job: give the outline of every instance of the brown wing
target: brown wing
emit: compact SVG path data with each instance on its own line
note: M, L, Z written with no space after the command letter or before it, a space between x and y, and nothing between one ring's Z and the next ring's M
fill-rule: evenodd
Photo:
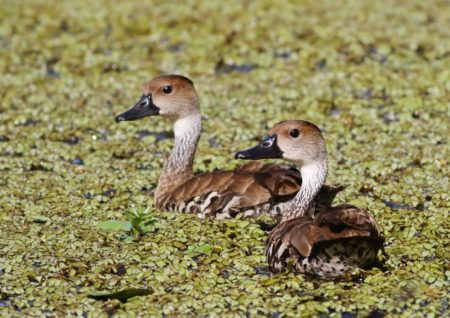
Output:
M348 238L380 238L380 230L378 225L374 218L364 211L356 207L349 205L342 205L330 208L318 213L314 219L309 217L302 217L289 220L280 224L272 231L267 240L266 247L266 253L270 265L279 263L284 258L295 256L308 257L315 253L315 249L323 242Z
M239 172L243 171L257 173L256 177L260 180L257 180L262 184L266 183L266 186L270 189L277 189L277 186L282 187L281 192L290 192L290 190L283 188L291 186L290 182L291 177L295 179L296 183L294 186L297 190L293 191L297 192L301 184L301 175L298 169L292 166L279 164L265 164L260 161L251 161L251 162L240 167L234 171ZM317 209L324 209L330 207L337 193L338 193L346 188L342 185L333 186L327 185L323 185L316 198L316 205ZM281 178L269 178L270 174L276 173L282 169L282 173ZM287 178L284 176L290 176ZM276 184L273 184L274 180Z
M352 205L344 204L329 208L319 213L315 217L315 224L319 227L324 227L330 230L332 234L331 236L335 235L358 236L380 236L380 228L376 221L370 214L359 208Z
M164 208L170 206L174 206L176 211L184 209L188 212L200 213L204 210L208 210L208 214L222 209L232 202L233 209L239 209L256 206L269 202L276 201L278 197L283 197L295 194L299 190L301 183L300 173L296 170L291 169L287 166L274 164L262 164L259 162L252 162L233 171L218 171L201 174L193 177L170 193L162 201L161 206Z

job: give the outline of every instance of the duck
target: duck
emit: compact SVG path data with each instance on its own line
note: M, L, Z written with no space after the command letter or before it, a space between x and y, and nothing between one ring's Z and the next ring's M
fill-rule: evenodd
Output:
M145 84L143 93L135 105L128 110L114 117L116 122L131 121L136 120L149 116L159 116L172 120L174 133L174 145L160 175L154 194L155 207L160 210L195 214L200 218L207 218L226 219L238 216L249 217L261 214L279 217L290 199L294 197L301 187L302 179L299 171L287 165L261 163L255 161L231 170L224 171L220 170L193 175L193 168L194 159L201 133L202 119L199 98L192 80L182 75L169 74L156 77ZM319 195L320 204L328 204L343 187L324 186Z
M379 263L377 259L378 251L382 250L384 240L381 235L380 227L372 215L357 207L349 204L343 204L336 206L324 206L315 209L311 209L322 186L326 179L328 168L328 161L326 145L321 131L315 124L302 120L288 120L279 123L272 128L267 136L257 145L251 148L237 152L234 158L248 160L271 159L279 158L294 164L299 168L303 182L301 188L289 202L290 206L286 208L280 223L273 228L266 241L265 253L269 266L269 270L274 273L290 270L325 278L340 277L357 268L367 269Z

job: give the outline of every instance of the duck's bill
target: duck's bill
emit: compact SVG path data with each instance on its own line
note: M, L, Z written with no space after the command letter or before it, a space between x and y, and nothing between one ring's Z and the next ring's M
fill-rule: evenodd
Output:
M143 95L137 103L131 108L125 112L115 117L116 122L137 120L144 117L149 116L159 115L159 108L153 104L152 100L151 95Z
M276 136L267 136L261 143L254 147L244 150L240 151L235 154L235 159L245 159L250 160L265 159L282 158L282 152L278 146L276 140Z

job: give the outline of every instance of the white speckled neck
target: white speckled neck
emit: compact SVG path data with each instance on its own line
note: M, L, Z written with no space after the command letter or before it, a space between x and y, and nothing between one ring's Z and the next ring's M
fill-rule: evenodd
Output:
M314 208L315 197L320 190L327 176L328 164L326 154L324 158L309 164L300 166L300 170L302 178L302 184L300 189L292 201L291 205L283 215L282 221L286 221L290 219L302 216L310 212L310 210Z
M174 146L166 163L159 179L155 194L156 200L161 195L169 191L174 187L184 182L193 175L192 166L201 132L201 116L199 112L175 120L174 127L175 141Z

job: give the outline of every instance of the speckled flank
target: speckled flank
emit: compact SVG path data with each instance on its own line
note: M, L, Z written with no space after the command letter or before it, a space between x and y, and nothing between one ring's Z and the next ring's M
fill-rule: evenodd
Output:
M373 264L376 260L378 249L374 249L373 246L363 239L359 238L358 239L348 240L344 242L336 242L319 251L316 255L306 258L300 258L296 260L296 267L298 271L322 277L338 277L357 267L365 268L365 267Z

